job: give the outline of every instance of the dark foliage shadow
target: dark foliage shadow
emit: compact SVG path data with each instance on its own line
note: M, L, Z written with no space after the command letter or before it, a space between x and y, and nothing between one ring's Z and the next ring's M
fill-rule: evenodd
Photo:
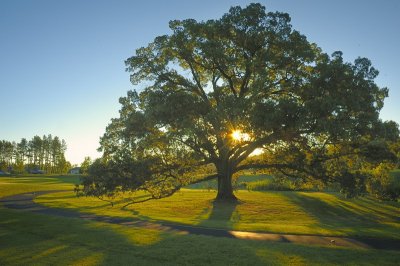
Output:
M381 215L384 215L386 219L390 219L394 221L398 220L398 217L385 213L379 212L364 205L360 208L356 208L345 202L346 201L327 203L320 199L304 195L300 193L286 193L285 196L296 205L301 207L307 214L318 220L320 227L327 229L334 229L336 230L347 229L349 234L356 236L360 235L363 231L363 235L367 231L373 231L379 235L379 231L391 230L395 233L394 238L400 238L400 233L396 228L396 227L381 223Z
M237 207L237 206L242 203L239 201L235 202L223 201L218 201L214 200L211 205L211 209L212 210L208 209L204 211L209 213L209 214L207 219L200 221L199 226L228 228L232 228L233 223L231 219L235 212Z

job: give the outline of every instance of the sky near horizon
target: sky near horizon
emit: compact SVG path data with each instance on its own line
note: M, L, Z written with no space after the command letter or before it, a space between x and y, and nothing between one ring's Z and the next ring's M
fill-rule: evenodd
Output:
M112 117L117 117L119 108L118 97L125 96L127 91L135 88L129 81L129 73L125 72L125 60L134 54L136 49L145 46L157 36L170 33L168 26L169 20L192 18L197 20L218 19L232 6L239 5L243 7L254 1L226 0L174 0L164 1L149 0L143 1L105 0L0 0L0 140L18 141L22 138L52 134L66 140L68 147L65 158L74 164L80 164L86 156L101 157L97 150L99 141ZM303 0L264 0L259 2L266 6L267 11L287 12L291 16L293 28L299 31L329 54L340 49L346 61L352 62L359 56L369 58L380 73L376 81L379 87L389 87L389 96L381 113L382 120L393 120L400 124L400 74L398 65L400 61L400 15L400 0L333 1Z

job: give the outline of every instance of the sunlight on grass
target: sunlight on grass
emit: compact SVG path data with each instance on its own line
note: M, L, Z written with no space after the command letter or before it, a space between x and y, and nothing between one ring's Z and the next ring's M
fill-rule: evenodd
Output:
M312 198L320 200L333 207L340 208L344 211L351 212L357 215L364 215L368 217L373 216L376 218L385 218L389 215L399 215L399 206L395 207L388 204L384 204L383 202L378 202L369 197L350 199L344 199L336 195L318 192L310 193L302 192L297 193L303 196Z
M371 236L378 237L387 237L400 239L399 221L400 215L400 204L391 202L387 203L378 201L369 197L350 199L345 199L342 195L317 192L310 193L304 192L288 194L292 201L302 207L305 211L314 215L320 222L322 228L335 230L337 235Z
M136 246L145 246L152 245L162 240L161 234L162 234L159 230L153 229L149 229L137 227L129 226L123 226L111 224L107 224L98 222L99 223L92 223L88 225L89 228L100 229L106 227L114 232L114 233L126 238L130 243Z
M357 199L347 200L336 194L296 192L258 192L238 191L237 195L241 201L237 204L220 204L216 207L213 202L216 193L203 190L183 190L171 197L163 199L132 205L125 209L120 209L125 203L123 199L115 199L116 205L112 208L110 204L91 197L83 197L77 198L72 192L49 194L38 197L36 201L49 207L66 208L82 212L121 217L154 221L163 221L208 227L240 230L300 234L312 234L344 236L367 236L395 238L400 239L398 216L399 207L381 203L374 205L375 201L368 199Z
M5 241L0 241L0 265L35 265L39 264L54 265L97 265L102 264L109 265L110 263L103 262L104 254L108 254L108 260L111 254L128 254L134 247L143 248L149 246L155 245L171 234L163 233L157 230L131 226L115 225L106 223L82 221L77 219L69 219L57 217L27 213L0 208L0 214L5 221L0 223L0 234ZM112 265L118 264L113 261ZM111 256L118 258L118 255ZM121 265L126 265L127 261Z
M109 203L105 202L93 197L76 197L74 193L70 192L48 194L36 198L36 202L43 204L50 207L58 207L74 209L83 212L122 217L132 217L141 219L158 220L165 220L175 222L179 222L191 224L203 219L207 219L208 212L212 205L212 201L215 197L215 193L211 192L184 190L171 197L132 205L125 209L121 209L126 202L121 199L115 199L116 204L113 208ZM139 193L137 196L140 197Z
M268 193L262 192L247 192L243 191L238 194L243 203L238 205L236 210L240 219L235 222L234 229L244 230L267 231L294 232L304 232L306 227L316 224L319 222L296 205L292 203L285 197L285 193L273 192Z
M0 265L133 265L232 265L397 265L400 258L400 252L396 251L351 249L347 248L310 246L275 242L246 240L193 235L184 235L171 231L161 231L154 228L147 228L98 222L36 214L22 211L10 210L0 206L0 236L4 241L0 241ZM119 217L159 220L206 226L280 232L333 232L337 229L339 234L356 234L388 236L399 229L398 215L399 203L388 204L365 198L348 201L335 194L321 194L288 192L257 192L237 191L237 196L242 200L237 204L228 204L216 205L213 201L216 192L183 190L172 197L130 206L125 210L121 210L123 199L117 199L117 205L112 209L109 204L94 198L77 198L73 192L54 193L38 197L36 201L55 207L69 208L76 211L88 212ZM0 195L9 195L28 191L71 188L71 182L63 183L62 179L54 178L50 180L46 178L20 180L12 178L0 178ZM361 218L370 207L368 219Z
M328 193L316 192L250 192L241 190L236 193L240 200L239 204L213 206L215 192L211 191L184 189L169 198L131 205L125 209L120 209L126 203L123 198L115 199L116 204L112 209L109 203L90 197L83 197L77 198L72 191L74 179L67 177L29 177L25 178L0 178L0 197L30 191L56 189L70 189L71 192L49 194L38 197L36 201L47 206L57 208L67 208L75 211L120 217L157 221L163 221L193 225L240 230L303 234L316 234L346 236L368 236L396 238L400 240L399 203L382 203L371 198L345 199L340 195ZM144 196L139 192L136 197ZM63 183L66 179L69 183Z
M39 259L53 254L64 249L68 248L68 246L66 245L62 245L54 247L53 247L43 251L36 255L31 258L34 260Z
M0 177L0 198L11 195L29 192L35 191L46 190L69 190L73 191L74 187L74 184L78 182L78 177L74 176L40 176L26 177Z
M81 258L72 262L71 265L87 266L96 265L100 265L103 260L103 256L101 252L96 252L98 253L93 253L87 257Z
M297 255L289 255L281 252L265 250L266 249L260 249L256 251L256 255L262 259L266 261L270 261L272 257L275 260L277 265L296 265L300 266L304 265L308 265L306 260L302 257Z

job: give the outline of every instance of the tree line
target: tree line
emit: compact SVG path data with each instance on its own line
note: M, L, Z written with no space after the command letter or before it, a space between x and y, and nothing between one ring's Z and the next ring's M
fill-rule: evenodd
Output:
M61 139L57 136L53 136L51 134L41 137L36 135L30 141L23 137L19 142L3 140L0 140L0 170L15 173L21 173L42 170L47 173L66 173L72 165L65 158L65 152L67 148L67 145L64 139Z

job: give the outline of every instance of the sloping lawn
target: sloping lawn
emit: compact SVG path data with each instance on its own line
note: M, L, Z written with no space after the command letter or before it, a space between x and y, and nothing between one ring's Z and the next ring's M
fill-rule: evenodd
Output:
M182 235L174 233L160 232L155 230L93 222L20 212L0 208L0 265L170 265L397 265L400 258L400 252L365 249L354 249L331 247L308 246L295 244L244 240L193 235Z
M51 216L6 209L0 205L0 265L397 265L400 258L400 251L385 251L381 250L340 248L334 246L324 247L275 242L254 241L193 235L187 235L142 228ZM279 223L286 219L294 224L303 221L302 225L291 225L292 230L300 232L312 229L312 224L321 230L335 231L329 226L339 228L345 224L354 230L354 224L367 213L364 223L371 227L379 224L378 219L398 225L394 216L399 206L395 204L384 204L368 199L346 201L335 195L322 193L318 194L296 193L264 193L239 191L238 195L242 200L242 204L234 205L213 206L212 201L216 194L203 191L186 190L170 198L131 206L126 210L120 210L122 203L113 208L101 201L90 198L76 198L72 192L43 195L37 199L47 205L70 207L77 210L122 216L159 219L208 226L255 228L262 227L262 221L271 227L267 230L279 229ZM36 176L20 178L0 178L0 197L31 191L57 189L72 189L76 179L65 177ZM331 211L342 219L323 225L332 215ZM344 215L354 214L356 218L346 221ZM388 235L388 229L382 229L381 235ZM307 200L311 201L312 207L307 207ZM335 206L326 210L329 204Z
M44 195L37 198L37 202L55 208L68 208L83 212L122 217L130 217L148 220L157 220L210 227L240 230L272 232L280 233L330 235L335 236L354 236L388 238L400 239L400 203L392 203L380 202L370 198L344 199L340 194L313 192L258 192L238 191L237 195L241 201L237 204L228 204L214 203L215 193L204 190L184 190L168 198L131 205L126 208L121 207L126 203L121 199L114 199L116 203L113 208L109 203L93 198L77 197L72 193L60 193ZM144 195L137 195L138 198Z

